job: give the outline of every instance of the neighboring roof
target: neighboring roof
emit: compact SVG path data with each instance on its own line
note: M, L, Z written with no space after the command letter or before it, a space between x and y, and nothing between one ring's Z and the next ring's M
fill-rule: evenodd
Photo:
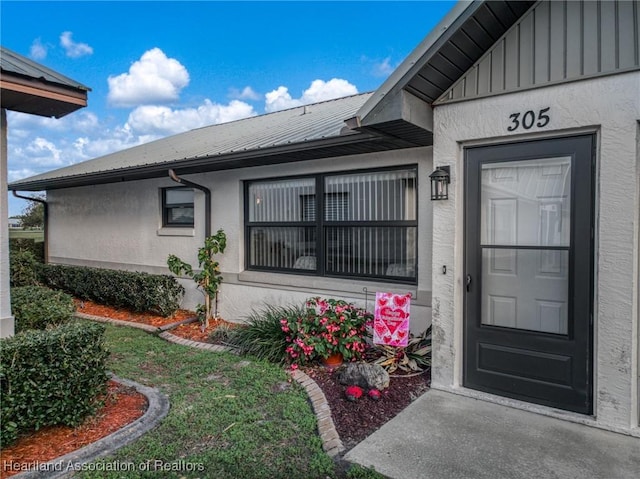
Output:
M401 108L395 105L406 100L402 98L403 91L430 105L451 86L536 2L531 0L511 1L486 1L482 0L468 1L464 0L457 3L445 17L412 52L362 107L357 114L359 125L381 129L389 134L406 130L411 123L410 119L398 116L407 112L407 108ZM428 128L428 121L422 125Z
M0 70L33 78L37 78L52 83L87 91L91 91L90 88L78 82L55 71L14 52L5 47L0 46Z
M57 72L30 60L0 45L0 71L1 107L9 110L49 117L59 118L87 105L87 93L90 88Z
M9 189L34 191L164 176L170 168L181 174L321 158L401 148L414 145L390 141L386 138L350 130L344 125L344 119L352 117L372 93L365 93L347 97L192 130L60 169L14 182L9 185Z

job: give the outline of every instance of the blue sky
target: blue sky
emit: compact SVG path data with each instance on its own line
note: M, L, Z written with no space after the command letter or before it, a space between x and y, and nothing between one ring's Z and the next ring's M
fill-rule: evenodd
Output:
M88 107L58 120L9 112L8 156L10 181L122 150L151 140L208 125L376 89L456 3L437 1L386 2L380 1L339 2L236 2L104 1L41 2L1 0L0 5L0 40L3 46L55 70L91 88ZM25 202L9 197L10 215L20 214Z

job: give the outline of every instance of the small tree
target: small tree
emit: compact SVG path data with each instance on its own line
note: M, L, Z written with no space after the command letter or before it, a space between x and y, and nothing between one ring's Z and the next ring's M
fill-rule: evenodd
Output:
M216 234L205 238L205 242L203 247L199 248L198 253L199 271L194 271L192 266L174 255L169 256L167 262L170 271L174 274L179 276L183 273L195 281L203 294L205 299L205 305L198 305L198 312L201 320L204 324L204 328L209 326L209 319L213 318L212 309L212 301L216 298L219 286L223 279L219 270L219 263L213 259L214 254L223 253L226 247L226 236L223 230L219 229Z
M29 201L28 205L23 209L22 213L19 217L21 221L21 225L24 229L31 228L44 228L44 204L36 201ZM37 195L36 198L42 199L46 198L42 195Z

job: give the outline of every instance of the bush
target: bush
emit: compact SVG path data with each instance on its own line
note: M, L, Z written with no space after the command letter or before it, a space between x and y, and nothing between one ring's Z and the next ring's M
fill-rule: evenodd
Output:
M359 360L363 358L366 347L366 326L373 322L373 315L343 300L314 298L306 300L304 313L297 317L288 317L282 320L282 329L286 334L287 345L286 350L293 368L320 358L325 358L338 353L342 355L345 361Z
M285 363L287 356L286 350L287 346L286 335L283 331L281 320L290 318L294 321L304 315L304 308L297 306L280 307L272 306L266 306L258 311L253 311L246 319L246 326L237 327L227 333L227 342L238 349L243 354L249 354L268 361L281 364Z
M24 238L9 238L9 248L10 254L27 251L33 255L37 262L44 263L44 241L37 242L32 239Z
M0 407L0 447L5 447L22 433L45 426L59 424L77 426L100 405L99 397L106 392L106 361L108 354L104 347L104 326L92 323L71 322L53 329L42 331L28 331L0 341L0 392L2 396Z
M10 283L11 287L32 286L38 284L39 268L40 265L31 251L23 251L10 252Z
M69 321L75 311L75 306L72 297L60 291L55 291L45 287L39 286L26 286L11 289L11 302L12 312L16 319L16 332L34 329L42 330L48 327L57 326Z
M184 289L173 276L165 275L154 275L145 273L63 265L54 265L48 264L42 266L42 281L49 287L62 290L79 298L115 307L127 308L136 312L150 312L164 316L170 316L179 308L180 302L184 293Z

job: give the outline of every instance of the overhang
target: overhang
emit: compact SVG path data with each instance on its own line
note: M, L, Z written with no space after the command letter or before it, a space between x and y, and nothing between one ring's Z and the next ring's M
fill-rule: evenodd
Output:
M358 124L360 128L374 130L416 142L432 142L432 116L431 105L469 69L536 1L489 1L459 1L454 7L359 110L353 122ZM417 115L416 111L422 111L423 115Z
M333 158L412 147L416 144L392 137L349 128L344 122L344 118L351 118L372 93L364 93L351 96L196 129L140 145L94 159L13 182L8 187L13 190L37 191L163 177L172 169L179 175L328 158Z
M87 105L87 95L89 88L44 66L38 64L4 47L0 47L0 107L8 110L48 117L60 118Z
M278 164L394 150L408 146L382 137L359 133L355 133L346 137L316 140L268 148L180 159L159 163L132 166L109 170L65 175L55 178L44 178L32 177L9 184L9 190L22 191L39 191L155 178L166 177L170 168L180 175L184 175L232 169Z

